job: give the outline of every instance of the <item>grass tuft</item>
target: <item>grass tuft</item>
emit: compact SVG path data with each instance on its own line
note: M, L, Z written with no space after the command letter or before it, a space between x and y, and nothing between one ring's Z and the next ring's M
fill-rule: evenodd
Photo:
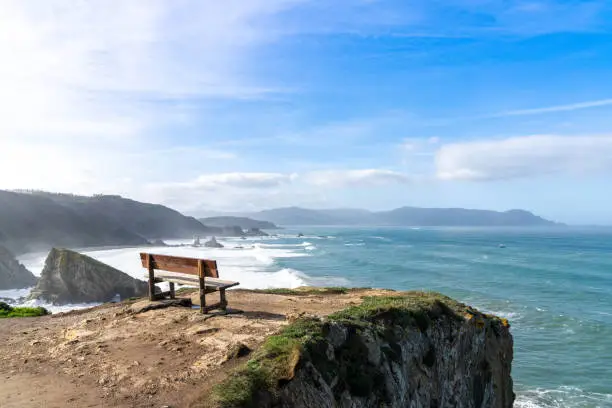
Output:
M42 307L12 307L4 302L0 302L0 318L28 317L36 317L50 314L48 310Z
M305 348L309 343L318 341L323 339L323 324L320 320L307 318L297 320L283 329L278 335L270 336L248 362L229 376L225 381L215 387L214 392L214 400L222 408L237 407L257 407L257 397L260 392L274 393L282 383L290 380Z
M362 303L335 313L329 316L329 320L359 324L378 322L388 322L405 327L416 326L423 332L428 328L432 320L444 315L462 320L461 311L465 310L466 306L446 296L433 292L405 292L401 295L395 296L378 296L364 297Z

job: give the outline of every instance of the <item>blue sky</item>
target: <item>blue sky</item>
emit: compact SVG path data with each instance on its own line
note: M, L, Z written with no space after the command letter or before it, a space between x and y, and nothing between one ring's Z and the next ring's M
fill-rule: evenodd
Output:
M0 5L0 144L0 189L32 188L88 194L111 193L164 204L195 214L211 210L246 211L289 205L386 209L404 205L504 209L523 208L562 222L612 224L612 27L612 4L604 1L537 1L455 0L446 1L322 0L130 1L108 0L6 1Z

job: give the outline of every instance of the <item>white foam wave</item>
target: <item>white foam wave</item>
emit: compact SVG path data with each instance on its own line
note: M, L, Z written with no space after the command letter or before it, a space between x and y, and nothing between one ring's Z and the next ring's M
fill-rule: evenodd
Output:
M608 407L612 406L612 394L608 394L585 392L579 388L575 387L562 386L556 389L544 389L540 388L516 393L517 397L514 403L514 408L561 408L584 407Z
M23 289L1 290L0 291L0 299L4 298L5 299L17 299L22 298L28 295L30 292L32 288L23 288Z
M386 237L380 236L373 236L370 238L376 239L382 241L389 242L393 241L391 239Z
M509 320L519 320L522 316L521 314L517 312L499 311L487 311L487 313L489 313L499 317L508 319Z
M29 300L24 302L16 304L16 306L35 307L41 306L48 310L52 313L56 313L65 312L72 310L76 310L88 308L97 306L101 303L84 303L61 305L55 305L38 300Z

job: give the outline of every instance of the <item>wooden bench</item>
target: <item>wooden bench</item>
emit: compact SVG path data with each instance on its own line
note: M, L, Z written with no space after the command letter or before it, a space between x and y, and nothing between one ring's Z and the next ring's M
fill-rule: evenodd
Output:
M175 283L199 287L200 307L201 313L206 313L211 310L216 309L227 310L226 289L239 285L238 282L220 280L216 261L201 259L141 253L140 255L143 267L148 269L149 297L150 301L162 299L169 295L171 299L175 299ZM220 291L220 302L206 306L205 294ZM155 293L155 283L164 282L169 282L170 288L169 292Z

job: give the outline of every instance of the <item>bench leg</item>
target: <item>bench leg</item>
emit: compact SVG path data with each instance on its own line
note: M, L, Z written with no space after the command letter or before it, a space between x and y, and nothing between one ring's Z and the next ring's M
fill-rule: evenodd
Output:
M200 310L201 314L206 314L206 308L205 291L204 289L200 289Z
M226 291L225 289L221 289L219 290L220 294L220 309L225 311L227 308Z
M174 282L169 282L169 287L170 297L171 299L175 299L175 286Z
M150 301L152 301L156 300L155 287L154 269L153 268L149 266L149 271L148 269L149 275L148 288Z

